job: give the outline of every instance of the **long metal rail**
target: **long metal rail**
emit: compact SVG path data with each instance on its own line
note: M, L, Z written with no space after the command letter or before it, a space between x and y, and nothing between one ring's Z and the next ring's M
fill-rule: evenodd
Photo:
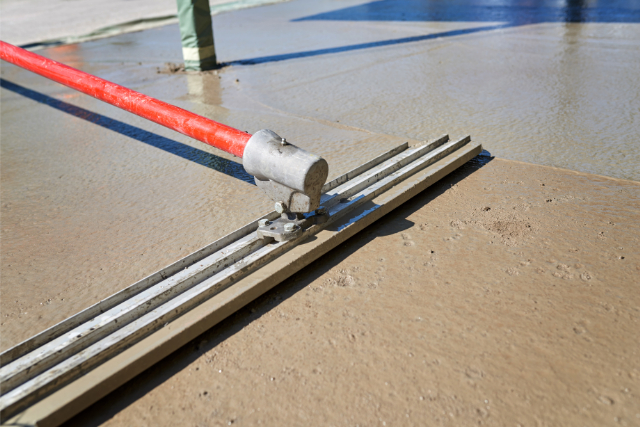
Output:
M450 142L447 135L424 145L410 148L404 144L353 170L326 184L323 188L322 204L326 210L323 223L310 214L303 222L303 234L296 239L282 242L258 238L258 219L225 237L10 349L0 354L0 382L2 389L0 400L0 416L4 419L31 405L94 369L168 324L299 245L310 237L329 229L339 233L354 222L362 221L380 206L375 205L369 209L362 209L375 198L395 187L422 170L437 165L454 165L453 158L460 164L460 159L468 159L480 152L480 145L469 144L470 137ZM275 211L261 218L273 220L279 216Z

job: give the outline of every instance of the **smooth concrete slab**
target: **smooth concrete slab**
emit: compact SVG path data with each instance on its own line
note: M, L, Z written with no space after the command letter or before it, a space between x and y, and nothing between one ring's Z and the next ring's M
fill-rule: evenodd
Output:
M186 350L151 373L139 388L125 389L90 420L128 423L144 416L160 425L179 413L203 424L241 419L293 422L326 418L328 425L361 413L366 425L406 416L399 407L442 424L449 413L467 414L475 423L486 413L506 422L565 424L576 414L576 425L612 423L616 416L633 426L638 400L635 391L637 356L637 294L633 256L637 252L638 196L632 182L495 160L476 172L492 171L489 176L469 174L470 189L453 197L470 205L444 209L427 203L415 223L428 224L434 217L439 226L413 239L414 258L395 258L394 280L384 294L372 294L377 253L389 253L402 227L387 223L385 242L346 266L366 272L362 278L336 270L325 277L341 284L366 283L349 296L361 313L378 313L383 321L363 327L351 322L343 296L304 288L314 280L295 282L317 297L290 308L295 317L283 315L266 298L261 305L263 325L249 311L209 335L206 356ZM448 132L455 138L468 133L495 156L638 181L639 18L635 2L544 4L532 7L516 0L489 6L479 2L297 1L213 17L220 60L230 64L216 74L172 74L164 64L182 61L177 25L84 43L40 50L44 55L250 132L266 127L327 158L333 177L404 141L424 140ZM266 212L271 204L244 175L238 160L3 62L1 133L1 349L7 348L157 270ZM459 245L446 263L434 264L431 243L457 236L445 226L458 218L475 240ZM407 312L409 302L434 319L429 331L411 335L394 314ZM426 362L449 356L448 368L410 369L398 349L420 348ZM359 354L347 345L332 347L346 327L355 338L376 335ZM223 373L236 366L233 377L205 376L200 362L218 357ZM498 298L485 307L465 292L476 284ZM518 215L530 215L539 240L516 239L509 247L509 236L525 232L527 222ZM486 387L458 394L467 377L477 386L488 371L496 380ZM535 304L562 307L533 323ZM488 221L485 201L495 199L503 217ZM288 347L288 327L313 333L292 336L302 347ZM291 372L290 389L276 388L279 372ZM482 332L502 331L501 340L482 345ZM405 404L388 398L386 381ZM551 173L557 192L541 185ZM197 366L202 383L188 383ZM247 324L254 335L233 334ZM482 402L503 399L499 410ZM299 406L300 400L319 402L312 408ZM348 370L358 360L366 361L357 372ZM409 281L426 293L408 292ZM505 317L516 335L507 335ZM583 277L595 286L579 287ZM499 365L513 367L498 376ZM434 269L411 273L431 263ZM568 249L581 249L579 260ZM448 293L447 281L458 286ZM336 285L334 292L352 288ZM454 396L465 398L457 407ZM475 345L484 352L468 352Z
M241 49L223 42L219 50L221 60L255 65L235 68L243 89L256 99L279 110L310 116L383 133L423 139L445 129L453 135L469 133L491 153L499 157L633 180L640 180L638 101L640 86L636 70L640 68L640 8L636 2L597 3L577 2L546 2L534 7L524 1L507 1L493 5L472 1L361 1L329 2L302 1L239 12L240 26L230 20L221 23L221 31L227 24L233 40L262 39L266 43L246 43Z
M137 31L177 22L177 8L175 0L108 0L87 0L79 1L57 0L1 0L0 5L0 38L7 43L34 48L55 44L62 44L100 38L127 32ZM284 0L209 0L210 6L213 14L255 6L275 3Z
M2 63L2 173L2 313L0 347L4 350L223 236L273 209L273 203L254 185L237 158L16 67ZM171 44L171 37L159 41L154 30L81 44L51 48L41 51L54 59L251 133L267 127L285 136L290 141L325 157L330 164L330 179L407 140L308 117L287 114L251 100L239 92L235 74L225 71L195 75L159 73L166 61L180 61L180 44ZM177 26L170 33L179 41Z
M71 420L68 425L169 425L177 420L186 425L446 425L635 426L640 418L640 347L638 343L640 296L637 277L640 273L640 183L496 159L484 165L474 163L434 186L254 302Z

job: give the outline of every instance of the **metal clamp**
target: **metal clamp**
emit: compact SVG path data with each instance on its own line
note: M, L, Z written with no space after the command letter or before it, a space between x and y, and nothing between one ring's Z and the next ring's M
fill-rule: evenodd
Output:
M306 151L290 143L272 131L268 130L260 130L250 138L244 150L243 159L243 166L248 173L254 176L256 184L276 202L276 210L280 213L310 213L319 207L322 187L328 176L328 163L318 155Z
M323 206L315 210L314 214L306 216L300 213L295 214L289 213L283 213L280 218L271 221L267 219L261 219L258 223L257 236L262 239L268 238L272 238L279 242L291 240L301 236L306 229L316 224L321 224L327 221L328 217L327 211Z
M291 240L300 236L303 231L302 227L294 222L284 218L279 218L273 221L261 220L257 232L258 237L262 239L267 238L272 238L279 242Z

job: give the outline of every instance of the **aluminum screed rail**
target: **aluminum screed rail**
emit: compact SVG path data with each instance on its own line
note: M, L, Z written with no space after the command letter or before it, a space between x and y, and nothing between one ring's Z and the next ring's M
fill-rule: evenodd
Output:
M275 286L478 155L483 148L468 136L451 142L447 134L431 141L411 146L406 142L320 186L317 203L323 206L315 214L303 215L295 207L288 212L270 212L187 256L0 353L0 424L15 426L56 426L103 397ZM271 185L272 196L280 197L283 191L293 191L290 201L307 195L280 183L291 177L319 176L324 181L327 171L326 161L289 144L272 132L263 130L250 137L240 132L240 138L249 138L241 146L245 170L256 171L256 183L264 189ZM159 106L187 118L197 118L204 133L232 135L236 130L86 74L97 85L110 85L128 96L132 93L155 104L147 112ZM49 72L51 64L68 69L63 65L31 55ZM9 52L21 52L0 44L1 59L6 59ZM283 236L272 233L283 228Z

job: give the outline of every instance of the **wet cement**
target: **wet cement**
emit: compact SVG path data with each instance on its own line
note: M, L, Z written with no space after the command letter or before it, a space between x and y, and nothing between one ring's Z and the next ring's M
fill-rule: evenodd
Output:
M2 297L0 304L2 312L0 348L4 350L225 235L273 209L273 203L251 181L237 158L181 136L65 88L58 88L35 76L25 76L19 85L15 84L21 71L11 66L2 69L3 86L2 141ZM220 105L222 93L219 74L168 76L157 74L155 68L133 67L126 83L146 93L154 92L147 86L135 87L134 80L145 81L144 74L181 95L175 102L214 119L253 132L268 126L277 131L286 130L287 139L324 156L331 164L331 178L361 164L361 157L344 156L344 149L358 149L365 158L371 158L388 148L401 144L402 139L265 112L247 111L230 112ZM25 118L40 118L41 126L27 125Z
M247 96L284 111L312 116L378 132L422 140L444 131L459 135L468 133L497 157L640 181L638 94L640 90L640 8L636 2L544 4L535 6L523 1L504 1L494 5L473 1L440 2L396 1L353 1L335 3L304 1L273 6L268 21L258 9L241 12L244 25L235 28L233 21L221 26L235 37L261 38L267 42L220 50L221 60L255 64L235 70Z
M72 1L66 0L1 0L0 5L0 39L11 44L33 48L41 47L53 44L65 44L151 28L177 22L177 5L175 0L111 0L107 1L97 0ZM258 5L275 3L281 0L209 0L211 11L214 14Z
M232 65L228 82L240 82L230 86L224 104L232 110L260 104L274 112L337 123L374 132L422 140L447 132L457 135L470 134L497 157L640 181L640 155L636 149L639 133L637 99L640 87L637 71L640 67L640 8L634 1L544 3L532 7L528 2L513 0L490 6L473 0L418 2L406 0L364 2L353 0L339 2L301 1L239 11L214 17L214 22L219 60ZM127 80L129 71L107 66L118 62L151 64L162 67L165 62L181 62L177 26L173 25L110 39L102 43L85 43L79 48L82 65L101 64L100 72L117 81L136 84L144 77L135 72L136 80ZM154 79L154 89L138 86L173 101L171 89L156 90L155 86L168 82Z
M515 23L501 29L484 29L507 21L407 20L391 12L387 21L347 8L363 2L294 2L214 17L220 59L230 64L216 73L190 75L158 73L166 62L180 63L181 53L176 25L86 43L40 50L42 54L251 133L266 126L328 159L333 177L402 142L427 139L448 131L454 137L469 133L495 156L638 180L637 119L639 26L631 19L556 22L553 12L540 22ZM443 371L443 396L459 385L453 372L482 353L465 353L468 327L484 320L487 331L521 316L520 334L500 338L508 350L512 341L520 352L496 355L493 340L483 348L500 361L523 358L513 371L497 377L492 387L519 382L534 390L548 387L526 369L529 363L552 380L549 394L520 392L509 412L534 417L564 397L560 390L572 390L565 375L575 376L588 416L633 419L632 408L611 384L599 391L600 371L637 382L637 372L615 367L637 362L637 308L633 257L637 250L639 214L636 183L495 160L476 173L492 173L482 179L469 175L470 190L450 198L467 204L438 217L479 233L473 240L459 240L445 228L409 233L408 258L396 257L386 294L367 290L377 268L370 259L376 251L385 253L403 231L386 222L384 244L352 261L366 276L320 272L336 282L366 281L367 288L353 288L352 302L381 311L402 312L412 275L419 270L424 294L413 301L441 323L453 321L459 347L450 349L450 370ZM0 349L6 349L254 219L270 209L271 202L250 183L237 159L3 62L0 171L1 258ZM205 424L214 422L214 406L225 408L221 415L250 413L244 388L273 407L270 417L321 416L336 424L369 398L386 396L371 380L397 376L396 388L413 381L402 360L382 357L412 343L422 345L418 335L402 332L392 318L381 315L382 321L370 325L382 340L370 341L368 367L354 372L349 385L337 376L329 377L304 399L321 402L305 413L298 403L304 384L291 381L290 393L277 398L250 375L232 378L239 394L195 407L190 416ZM278 323L265 324L266 341L248 335L226 362L245 371L287 368L281 355L290 345ZM553 316L531 324L531 295L543 295L569 329L569 319L583 312L599 332L591 349L596 365L586 359L569 366L583 347L568 347L573 358L565 355L566 336L552 328ZM290 350L318 362L330 353L323 346L341 329L343 301L333 295L318 306L318 324L301 305L302 325L325 338L296 346ZM145 399L157 399L177 414L194 403L187 380L188 366L178 358L177 366L147 384L182 378L183 401L146 385L115 405L121 410L146 392L124 417L149 416ZM501 292L497 305L481 306L464 291L488 280L490 292ZM422 269L446 246L461 251L433 271ZM522 261L545 271L534 274L513 253L531 242L522 236L541 236ZM227 331L207 351L220 352L236 335ZM346 349L331 362L335 371L354 355ZM417 377L413 387L440 383L440 377ZM596 392L614 401L618 406L587 400ZM561 287L557 283L583 284L582 275L597 288ZM226 328L252 324L254 317L239 317ZM264 320L275 315L266 301L260 302ZM453 239L440 249L425 248L440 238ZM599 317L598 302L603 300L612 317ZM350 392L332 394L332 384L343 384ZM435 341L423 350L432 355L444 341ZM488 410L466 399L468 412ZM415 224L427 223L435 212L426 211ZM544 178L553 170L557 181L549 188ZM379 407L398 408L385 400L370 401ZM581 260L574 261L567 245L580 251ZM525 209L538 209L529 224ZM530 201L519 212L518 196ZM444 295L452 304L435 308ZM528 359L529 342L539 351ZM446 283L462 282L448 294ZM486 200L500 201L500 208L485 204ZM336 403L335 417L324 411ZM337 251L334 261L352 253ZM374 1L366 11L387 3ZM515 312L495 311L513 305ZM563 408L554 417L569 417ZM215 389L207 385L210 400Z
M68 425L143 426L169 425L179 419L182 425L273 425L614 426L637 426L640 422L640 280L640 184L510 161L494 159L483 167L471 163L431 188L302 271L70 421Z

